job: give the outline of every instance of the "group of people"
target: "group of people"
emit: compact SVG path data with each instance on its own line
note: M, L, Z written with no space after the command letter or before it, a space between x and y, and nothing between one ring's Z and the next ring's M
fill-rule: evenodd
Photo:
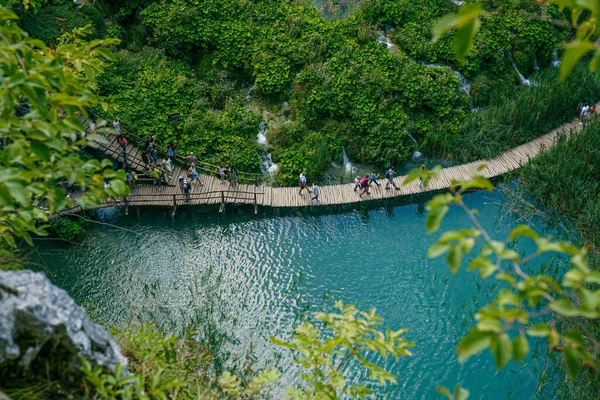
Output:
M364 175L364 177L356 176L354 180L354 192L358 191L358 189L362 189L359 195L361 197L365 194L370 194L370 188L372 184L376 184L379 189L381 185L377 180L379 176L374 169L370 175ZM387 179L385 187L386 190L391 190L390 186L394 187L394 189L399 190L399 188L395 182L396 173L392 167L387 170L385 174L385 178Z
M307 185L307 183L306 172L302 172L300 175L299 180L299 185L300 189L299 191L299 195L303 195L303 191L306 189L308 193L312 193L314 196L309 200L311 201L315 200L316 202L320 201L319 194L320 190L318 185L318 181L313 181L313 185L311 189Z
M595 105L589 106L587 102L582 99L578 105L579 121L579 125L582 125L587 126L588 122L593 116L595 113Z

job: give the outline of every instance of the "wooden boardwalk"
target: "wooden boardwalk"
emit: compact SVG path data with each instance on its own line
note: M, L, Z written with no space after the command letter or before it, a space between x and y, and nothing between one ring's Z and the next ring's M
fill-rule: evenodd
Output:
M177 182L178 176L186 176L187 172L179 166L175 166L167 185L160 188L151 184L138 184L136 190L125 199L118 199L111 201L102 201L97 207L128 206L163 206L172 207L174 213L178 206L220 204L220 212L225 209L226 204L253 204L257 213L258 206L277 208L340 205L393 198L449 188L452 180L469 179L473 170L482 165L486 166L479 174L487 178L497 177L519 168L545 148L552 147L559 134L575 132L583 128L575 119L536 139L516 147L496 157L442 169L440 176L432 179L427 187L421 188L417 180L403 187L404 176L400 176L395 179L398 189L385 190L385 179L379 179L380 187L373 185L370 190L370 195L359 196L360 189L355 193L353 183L327 186L320 186L320 201L310 201L312 195L304 191L304 195L298 195L299 187L270 187L251 184L239 184L232 187L229 183L222 184L216 177L216 168L212 177L205 172L212 173L211 169L204 168L205 173L199 177L203 186L194 182L189 198L180 192ZM141 172L144 166L141 156L143 150L128 144L127 161L132 169ZM109 143L100 146L102 151L112 158L120 162L124 161L123 152L115 137L110 137ZM73 207L63 211L59 214L78 212L82 209L75 204L81 193L73 193L71 198L76 201Z

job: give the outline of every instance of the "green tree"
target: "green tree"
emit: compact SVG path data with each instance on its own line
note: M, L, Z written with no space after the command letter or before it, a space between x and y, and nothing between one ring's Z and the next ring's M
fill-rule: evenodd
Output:
M2 0L0 11L0 114L0 204L2 208L0 215L0 236L5 244L15 247L15 238L21 238L32 244L31 234L44 235L48 216L67 206L66 187L75 187L88 192L77 201L83 207L94 204L104 194L103 182L110 179L109 195L125 194L126 187L120 174L108 168L111 163L94 160L83 161L79 156L81 146L94 146L96 142L106 140L98 133L109 131L105 126L92 127L92 132L87 133L78 117L86 115L86 107L95 105L95 79L112 55L106 46L117 43L112 40L86 42L80 38L88 32L84 29L77 29L60 37L56 46L49 47L39 40L30 38L16 25L17 16L9 7L14 3L10 0ZM25 7L40 5L36 1L25 1Z

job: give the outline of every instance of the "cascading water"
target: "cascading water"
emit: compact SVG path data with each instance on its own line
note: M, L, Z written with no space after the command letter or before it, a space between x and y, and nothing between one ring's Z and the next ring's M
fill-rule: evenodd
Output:
M249 100L251 96L251 94L255 89L256 91L256 87L254 84L248 91L245 97L247 101L248 100Z
M389 51L390 50L391 51L393 49L394 45L385 35L383 32L380 31L376 33L378 34L377 41L378 44L385 43Z
M355 169L355 168L349 158L345 150L345 148L342 149L343 160L344 170L346 174L352 174Z
M551 63L552 67L556 68L560 66L561 62L559 58L559 53L558 49L555 49L553 52L553 58Z
M276 174L278 170L278 165L272 161L272 154L268 153L261 156L261 171L268 174L272 176ZM258 133L257 138L258 143L264 146L268 145L266 134L266 125L263 119L259 125L259 129Z
M452 69L448 66L443 65L439 64L428 64L422 61L418 61L420 65L432 68L447 69L451 69L452 72L458 77L459 81L459 89L470 97L470 84L466 78L458 71Z
M410 138L415 144L415 150L413 153L412 158L415 162L420 160L421 158L422 160L423 155L420 151L419 153L418 144L415 138L409 133L408 135Z
M527 86L531 86L531 82L523 76L519 70L518 69L514 59L510 51L508 51L508 55L510 56L512 65L514 69L517 73L519 77L521 84Z
M465 3L464 1L460 0L451 0L455 5L460 6L464 5Z

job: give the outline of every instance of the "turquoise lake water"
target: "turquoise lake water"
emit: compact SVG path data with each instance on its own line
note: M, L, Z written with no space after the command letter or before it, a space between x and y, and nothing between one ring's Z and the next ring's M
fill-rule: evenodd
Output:
M275 348L268 341L269 334L287 338L292 327L312 312L330 309L332 299L340 299L364 309L374 307L385 318L385 327L409 329L405 336L416 343L413 357L384 362L398 376L398 385L379 391L378 398L395 399L442 399L434 390L436 385L451 387L458 383L471 391L471 399L529 399L552 393L552 385L539 386L539 374L548 364L541 346L533 345L533 356L522 363L511 363L501 372L496 372L491 355L487 352L460 366L455 351L458 339L468 331L479 304L489 298L491 282L482 282L477 275L463 271L456 275L450 275L443 259L428 260L425 252L436 236L427 236L424 226L423 203L325 216L302 215L277 217L204 214L191 210L183 210L172 220L166 210L146 210L140 215L121 216L117 210L106 210L103 219L128 230L96 225L82 246L52 243L40 248L55 283L67 290L99 320L108 325L122 325L134 319L153 320L172 332L178 332L191 317L202 314L224 329L236 332L226 350L239 355L251 352L257 365L278 365L285 373L281 382L293 383L297 371L292 367L290 354ZM482 224L500 238L505 238L513 219L502 212L502 194L478 192L466 196L467 205L479 210ZM470 226L466 215L456 208L448 214L441 229L454 229ZM356 365L349 365L347 373L351 380L361 376ZM525 243L519 243L521 251L533 250ZM539 264L531 264L530 271L539 268ZM214 311L207 317L206 309Z

